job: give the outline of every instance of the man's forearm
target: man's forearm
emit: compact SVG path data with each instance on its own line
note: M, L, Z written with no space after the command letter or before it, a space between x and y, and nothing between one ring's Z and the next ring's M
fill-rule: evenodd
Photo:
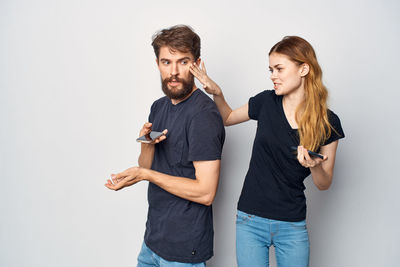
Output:
M139 157L138 162L139 166L145 168L150 169L153 161L155 148L154 146L155 145L142 143L141 146L141 153Z
M211 205L214 199L218 183L219 169L218 174L216 179L209 179L205 180L197 179L193 179L182 177L173 176L165 174L149 169L141 168L140 173L141 180L147 180L152 183L157 185L172 194L185 199L205 205Z

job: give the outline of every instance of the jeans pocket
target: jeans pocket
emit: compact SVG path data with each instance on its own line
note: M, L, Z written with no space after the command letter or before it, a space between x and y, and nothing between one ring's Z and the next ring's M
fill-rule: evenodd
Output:
M292 227L291 228L298 230L303 230L307 229L306 221L304 219L303 221L295 222L291 222L288 224Z
M236 216L236 224L246 224L248 220L248 218L237 215Z
M255 216L247 214L243 212L238 212L236 216L236 224L246 224Z

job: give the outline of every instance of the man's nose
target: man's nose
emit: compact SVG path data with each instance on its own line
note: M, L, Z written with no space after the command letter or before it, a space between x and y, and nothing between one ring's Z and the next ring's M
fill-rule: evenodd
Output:
M170 72L171 76L175 76L179 74L179 70L178 65L177 63L173 63L171 64L171 68Z

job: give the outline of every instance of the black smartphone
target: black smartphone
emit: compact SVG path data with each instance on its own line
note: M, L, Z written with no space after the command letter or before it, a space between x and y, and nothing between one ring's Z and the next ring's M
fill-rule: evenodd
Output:
M309 150L307 150L310 156L313 157L317 157L323 159L324 157L323 155ZM291 146L291 149L295 151L297 151L297 147L293 146Z
M164 135L164 133L155 131L151 131L150 133L142 136L136 139L137 142L147 143L151 143L152 142L156 139Z

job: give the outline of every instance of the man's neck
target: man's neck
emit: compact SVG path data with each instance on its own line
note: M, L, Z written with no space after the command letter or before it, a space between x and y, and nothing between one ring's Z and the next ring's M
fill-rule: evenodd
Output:
M184 98L182 99L170 99L172 104L175 105L179 104L179 103L184 101L190 97L193 93L196 89L197 91L197 87L194 85L191 92L189 92L191 93Z

